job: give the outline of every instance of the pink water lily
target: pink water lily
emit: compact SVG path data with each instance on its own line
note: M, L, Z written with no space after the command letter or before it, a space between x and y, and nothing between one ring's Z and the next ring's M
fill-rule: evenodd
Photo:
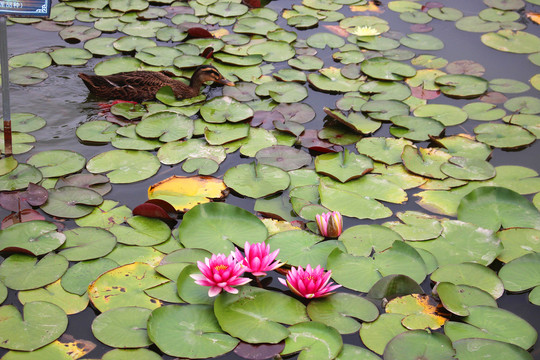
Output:
M205 258L205 262L198 261L197 265L202 274L195 274L189 275L194 279L196 284L204 286L209 286L208 296L213 297L217 295L223 290L233 294L238 293L238 290L232 287L247 284L251 279L240 277L244 272L245 270L242 265L235 260L232 253L228 257L223 254L212 254L211 259Z
M287 274L286 279L279 278L279 281L290 288L297 295L310 299L330 295L332 291L342 286L340 285L332 285L334 282L329 282L331 275L331 271L325 272L323 268L319 265L314 269L308 264L305 270L300 266L296 268L292 267Z
M316 215L316 221L320 232L323 236L328 237L338 237L342 233L343 229L343 221L342 217L340 213L336 211L330 212Z
M238 249L236 249L235 256L237 261L242 264L247 272L251 272L255 276L265 276L267 271L271 271L277 269L284 264L278 261L274 261L280 251L278 249L270 253L270 246L265 244L265 242L253 244L250 244L246 241L244 248L245 258Z

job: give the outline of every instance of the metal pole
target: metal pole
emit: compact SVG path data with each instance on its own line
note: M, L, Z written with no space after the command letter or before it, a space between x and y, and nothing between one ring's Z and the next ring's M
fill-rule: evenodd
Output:
M4 142L6 158L12 155L12 142L10 110L9 85L8 53L7 38L7 33L6 16L0 16L0 63L2 87L3 122L4 128Z

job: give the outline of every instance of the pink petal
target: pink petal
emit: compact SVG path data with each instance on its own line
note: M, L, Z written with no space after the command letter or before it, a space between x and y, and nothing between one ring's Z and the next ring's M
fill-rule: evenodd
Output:
M208 294L209 297L214 297L218 295L222 290L223 289L217 286L213 286L209 289Z

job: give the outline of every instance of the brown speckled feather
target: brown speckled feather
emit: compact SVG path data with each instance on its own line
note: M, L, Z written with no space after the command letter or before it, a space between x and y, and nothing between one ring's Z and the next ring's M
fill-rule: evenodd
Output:
M173 79L174 74L168 71L155 72L153 71L139 71L127 72L104 76L96 75L89 75L81 73L79 75L89 90L97 96L106 99L112 99L127 100L139 102L149 100L153 100L158 90L164 86L170 86L178 99L190 98L199 95L201 86L205 81L214 81L225 85L234 86L234 84L226 79L218 72L216 68L210 65L204 65L197 68L193 75L189 85L179 80Z

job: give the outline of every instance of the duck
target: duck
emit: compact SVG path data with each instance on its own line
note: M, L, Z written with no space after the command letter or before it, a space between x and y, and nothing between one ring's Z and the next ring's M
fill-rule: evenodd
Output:
M201 65L195 69L190 81L189 85L179 80L173 79L176 75L169 71L164 70L160 71L138 71L126 72L103 76L97 75L90 75L82 73L78 75L92 94L104 99L125 100L140 102L155 99L155 96L159 89L165 86L170 86L175 96L179 99L185 99L194 97L200 94L201 87L205 82L210 81L229 86L234 86L234 83L225 78L213 65Z

